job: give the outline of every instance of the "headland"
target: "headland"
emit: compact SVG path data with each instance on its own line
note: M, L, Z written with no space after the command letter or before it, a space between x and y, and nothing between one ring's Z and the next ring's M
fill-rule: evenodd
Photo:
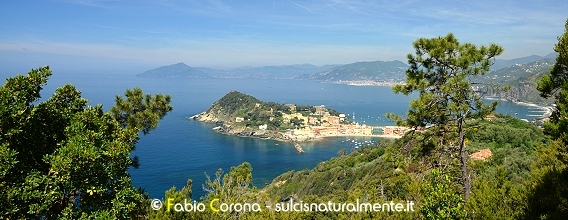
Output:
M299 143L327 137L342 136L359 136L389 138L400 138L409 128L393 126L371 126L350 121L347 115L321 105L312 106L306 105L282 104L261 101L251 96L235 91L231 91L202 113L189 117L191 119L211 123L216 123L215 131L225 134L246 137L275 140L292 143L299 152L304 152Z

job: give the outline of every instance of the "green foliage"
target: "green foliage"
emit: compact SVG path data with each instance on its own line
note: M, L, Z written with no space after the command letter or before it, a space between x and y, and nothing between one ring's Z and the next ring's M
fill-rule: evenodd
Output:
M308 116L321 119L322 115L313 115L316 111L316 107L307 105L297 105L295 111L291 110L290 106L273 102L264 102L259 100L252 96L235 91L231 91L211 106L205 113L211 114L216 121L226 124L234 125L234 127L243 128L253 127L253 129L261 125L267 125L267 130L280 131L282 132L288 129L301 128L308 122L304 119L300 119L296 117L284 121L284 114L290 114L299 113L304 116ZM326 109L331 116L339 116L340 113L332 109ZM235 122L236 117L241 117L245 120L241 122ZM343 123L350 123L347 119ZM316 123L318 126L321 122Z
M471 140L476 140L471 145L473 149L489 148L493 151L508 146L514 148L519 148L526 153L535 151L538 145L545 143L547 140L544 136L542 131L533 125L522 121L511 116L505 115L497 115L499 116L492 121L479 120L470 122L467 126L474 129L465 136Z
M527 200L527 205L524 214L526 219L561 219L568 215L568 158L566 152L568 152L568 148L564 142L560 140L555 140L548 145L544 145L539 148L536 153L536 160L533 165L533 170L531 174L531 180L528 185Z
M160 119L165 116L166 113L172 110L172 106L168 104L171 102L171 96L167 95L158 94L153 97L149 94L144 94L140 88L135 88L135 89L125 91L125 99L117 95L115 99L115 105L109 110L114 119L120 123L122 127L126 127L130 129L142 130L144 134L148 134L149 131L156 128Z
M433 170L428 183L423 184L422 188L424 195L420 208L421 213L425 219L464 219L469 216L465 210L465 202L460 193L451 177L447 175L443 175L440 170Z
M466 207L469 215L473 219L517 219L521 217L525 201L525 186L521 183L509 179L510 173L504 166L493 166L491 170L484 173L478 179L473 182L473 193L471 197L467 202Z
M290 124L294 126L295 128L299 128L302 127L303 123L304 125L304 120L302 119L298 119L297 117L293 117L295 118L290 119Z
M528 188L527 205L525 212L525 218L530 219L540 218L541 219L559 219L568 216L568 135L568 36L568 18L565 24L565 32L559 37L554 49L558 54L556 58L556 63L548 75L546 73L538 83L537 89L541 92L541 96L546 98L554 96L556 107L551 117L549 122L545 123L544 131L551 136L555 140L548 145L544 145L537 150L537 159L533 165L532 178Z
M429 39L421 38L413 43L417 55L408 54L408 61L411 66L407 71L407 77L406 84L393 87L393 92L408 95L413 92L419 92L419 97L411 102L411 108L408 112L408 117L405 121L397 120L398 124L410 126L444 125L463 117L468 118L483 117L493 110L495 106L487 106L483 104L480 95L473 91L468 80L470 76L482 75L489 71L492 58L500 54L503 50L500 46L493 44L488 47L483 46L479 47L469 43L460 44L452 33L442 37Z
M565 31L562 35L558 37L558 42L555 46L554 49L558 54L556 58L556 62L549 74L545 74L538 83L537 88L541 93L541 96L547 98L553 96L556 100L556 108L551 117L549 123L545 123L545 131L554 138L561 138L566 143L568 143L568 137L566 131L568 131L568 18L565 24Z
M407 175L403 170L393 165L391 161L387 160L391 155L385 156L385 147L395 147L386 141L379 146L370 146L362 148L349 154L340 153L342 155L319 164L312 170L305 170L294 173L288 172L276 178L271 185L264 189L271 195L283 198L294 195L302 198L306 196L315 196L322 197L332 195L336 199L345 199L340 196L343 192L349 194L359 190L362 197L368 198L372 198L373 201L397 199L404 200L411 197L410 186L411 180L411 176ZM382 189L380 193L376 189Z
M315 107L307 105L297 105L296 107L296 111L304 116L307 116L313 113L315 113L316 110Z
M386 114L400 126L417 127L433 126L430 130L437 132L436 136L440 136L440 145L445 145L444 138L448 145L447 149L458 148L461 165L461 174L465 198L469 197L471 181L467 169L467 150L465 144L465 137L466 131L464 127L466 120L483 118L495 110L497 102L490 105L485 105L480 94L472 88L470 80L474 77L489 72L492 63L491 59L502 53L503 48L494 44L478 47L470 43L460 44L453 34L449 34L444 37L440 37L429 39L421 38L414 42L415 55L409 54L407 59L410 66L406 72L407 76L406 84L393 86L393 92L408 95L414 92L419 92L418 98L411 101L409 110L405 119L393 114Z
M18 76L7 79L5 84L0 88L0 164L0 214L1 218L23 218L27 219L48 218L103 218L120 219L135 218L144 213L145 195L141 190L133 188L128 171L135 162L130 156L140 131L147 132L157 125L157 121L171 109L168 98L162 98L146 96L145 102L141 104L132 99L122 100L114 109L124 110L124 106L136 106L137 110L124 111L122 120L102 111L102 106L89 107L86 100L81 97L81 93L71 85L61 87L46 101L34 104L40 97L41 88L52 74L48 67L30 70L27 76ZM126 92L142 95L141 89Z
M151 209L148 206L148 215L149 219L181 219L191 217L191 214L184 212L176 212L172 210L172 206L168 211L168 200L170 199L174 202L182 203L186 201L189 203L193 204L193 200L191 199L192 193L191 189L193 181L190 179L188 179L187 184L183 188L178 191L175 186L174 186L165 192L165 198L161 198L162 204L162 208L157 210Z
M237 91L231 91L215 103L212 107L219 108L223 110L227 114L231 115L242 109L253 109L257 103L261 103L261 101L252 96L241 93Z
M164 204L162 208L158 210L148 209L150 219L270 219L271 214L266 212L265 202L271 205L273 201L268 198L265 194L250 186L252 179L252 168L249 163L245 162L233 168L225 175L220 168L216 173L213 179L208 176L203 188L210 193L195 202L204 204L204 211L180 212L174 211L172 206L169 211L167 202L163 202ZM184 204L186 199L189 203L193 203L191 199L191 189L192 181L188 180L188 185L177 192L174 186L166 192L162 201L166 201L170 200L174 203L179 203ZM230 211L222 212L220 205L221 203L232 204L240 203L241 204L248 203L250 204L257 203L265 212L256 212L253 210L248 210L239 212L235 211Z

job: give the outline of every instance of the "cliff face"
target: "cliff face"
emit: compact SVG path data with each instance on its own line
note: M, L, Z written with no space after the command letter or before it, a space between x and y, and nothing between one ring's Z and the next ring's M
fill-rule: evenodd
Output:
M226 122L229 120L229 116L227 114L223 113L222 109L217 109L219 110L208 111L210 110L200 113L195 119L199 120L197 121L212 123L221 123Z
M505 83L504 85L510 86L510 90L505 92L501 92L497 94L500 97L510 101L517 101L528 102L537 104L542 105L548 105L554 103L554 99L545 99L540 96L540 92L536 89L537 83L543 75L549 72L549 70L543 70L533 74L529 76L520 78L515 82Z
M511 85L510 89L506 92L502 92L498 95L502 98L512 101L523 100L529 93L534 92L533 90L537 91L536 90L534 86L528 83L520 83L516 85Z
M280 132L274 131L262 130L249 127L241 126L235 126L231 124L224 124L213 129L221 133L237 136L242 137L249 137L265 139L270 139L275 140L286 141L284 137Z

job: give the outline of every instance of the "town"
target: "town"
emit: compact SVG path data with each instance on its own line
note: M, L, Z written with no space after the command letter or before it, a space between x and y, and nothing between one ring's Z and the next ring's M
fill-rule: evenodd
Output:
M338 136L370 136L396 138L400 137L410 130L410 128L395 126L371 126L350 121L345 114L332 115L324 105L314 106L315 110L307 114L306 111L299 110L295 104L285 104L290 109L289 114L281 112L282 124L295 127L283 130L283 139L291 141L308 141L323 137ZM258 126L258 130L268 130L268 124L263 124ZM236 117L235 122L243 122L247 119L243 117ZM272 116L269 121L275 120Z

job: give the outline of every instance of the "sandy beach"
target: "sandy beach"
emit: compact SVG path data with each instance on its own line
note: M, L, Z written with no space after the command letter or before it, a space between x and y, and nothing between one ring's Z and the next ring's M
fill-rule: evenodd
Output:
M333 135L317 136L315 139L330 137L373 137L382 138L397 139L402 137L403 136L395 135L373 135L355 134L337 134Z
M544 111L542 118L545 118L550 117L553 111L553 107L549 106L543 106L532 103L522 102L513 102L514 104L526 106L534 107L539 109L543 111Z

